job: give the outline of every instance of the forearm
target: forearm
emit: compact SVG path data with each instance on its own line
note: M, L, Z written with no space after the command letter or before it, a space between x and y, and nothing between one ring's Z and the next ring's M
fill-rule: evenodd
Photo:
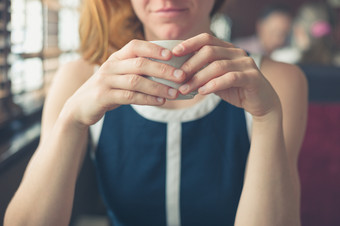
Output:
M263 226L270 225L299 225L299 189L295 167L288 159L283 134L281 114L274 114L264 119L253 121L253 127L250 153L249 154L243 190L238 209L235 225L259 225Z
M68 118L63 116L58 118L51 133L42 142L32 158L27 168L21 184L18 190L12 200L7 210L5 218L5 225L68 225L71 213L72 206L77 175L82 162L87 143L88 129L75 126L68 123Z

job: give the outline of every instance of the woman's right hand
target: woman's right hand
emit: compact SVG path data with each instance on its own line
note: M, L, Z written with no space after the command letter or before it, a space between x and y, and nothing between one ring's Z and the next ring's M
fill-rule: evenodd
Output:
M139 40L132 40L121 49L111 55L107 61L103 63L97 72L80 87L66 103L67 109L71 109L72 118L81 125L85 126L89 126L97 122L108 111L125 104L152 105L156 106L164 104L165 98L170 99L175 99L179 95L177 90L146 78L144 75L156 77L165 79L180 83L185 80L184 72L171 66L148 59L151 58L163 60L167 60L171 59L172 55L171 51L150 42Z

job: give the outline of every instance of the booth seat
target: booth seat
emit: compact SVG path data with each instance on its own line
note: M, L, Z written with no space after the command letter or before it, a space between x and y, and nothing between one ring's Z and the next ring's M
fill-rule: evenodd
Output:
M309 65L301 65L302 70L305 72L309 83L309 99L308 120L306 132L299 159L299 170L301 185L301 218L303 226L318 226L322 225L333 226L340 226L340 216L339 212L340 208L340 68L332 67Z

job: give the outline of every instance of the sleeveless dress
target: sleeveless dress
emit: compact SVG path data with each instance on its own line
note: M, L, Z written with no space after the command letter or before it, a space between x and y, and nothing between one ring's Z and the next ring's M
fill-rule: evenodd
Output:
M210 94L194 106L182 109L164 109L152 106L125 105L106 113L104 117L98 123L91 127L91 134L93 141L96 145L94 156L100 192L105 203L111 223L116 226L139 225L157 226L168 225L205 225L233 225L243 185L244 175L250 144L247 126L247 114L244 110L231 105L224 101L214 94ZM253 57L259 66L261 59Z

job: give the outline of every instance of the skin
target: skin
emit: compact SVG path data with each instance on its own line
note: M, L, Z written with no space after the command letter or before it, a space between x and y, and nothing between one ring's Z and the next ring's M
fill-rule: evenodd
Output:
M267 55L270 55L274 50L279 48L284 45L289 34L291 29L292 20L290 16L284 13L278 12L274 12L267 17L267 18L262 20L257 23L256 28L258 36L265 51Z
M214 2L210 0L206 1L202 0L187 0L183 1L179 0L167 1L143 0L139 1L133 0L131 2L135 12L144 25L145 36L147 40L168 39L187 39L201 33L210 32L210 30L206 28L210 26L210 17L205 16L197 20L197 15L207 15L212 9Z
M306 51L308 48L309 50L311 40L310 39L304 28L301 25L297 24L295 26L294 24L293 30L294 40L296 44L296 47L301 51Z
M307 84L304 75L297 67L264 59L261 72L243 50L235 48L232 44L213 37L209 29L209 14L214 0L188 0L184 1L148 0L132 0L133 5L144 26L147 40L162 39L181 39L185 40L171 52L151 43L141 40L133 40L121 49L112 54L108 60L102 64L96 73L92 74L94 66L83 60L72 62L60 68L47 97L43 113L41 141L27 168L22 182L6 211L5 225L69 225L76 180L87 146L89 126L97 122L106 112L124 104L143 104L171 108L179 108L197 103L207 94L214 93L220 96L223 100L242 108L251 113L253 117L251 144L246 170L244 185L234 225L278 225L300 225L299 212L300 191L297 170L297 160L303 137L306 121L307 97ZM151 58L166 60L174 55L181 56L191 52L196 53L178 70L168 65L146 59ZM139 75L148 75L167 79L177 82L189 81L177 90L147 79ZM196 98L189 101L165 101L176 97L180 92L185 94L198 88L199 92ZM152 10L167 7L186 9L154 16Z

